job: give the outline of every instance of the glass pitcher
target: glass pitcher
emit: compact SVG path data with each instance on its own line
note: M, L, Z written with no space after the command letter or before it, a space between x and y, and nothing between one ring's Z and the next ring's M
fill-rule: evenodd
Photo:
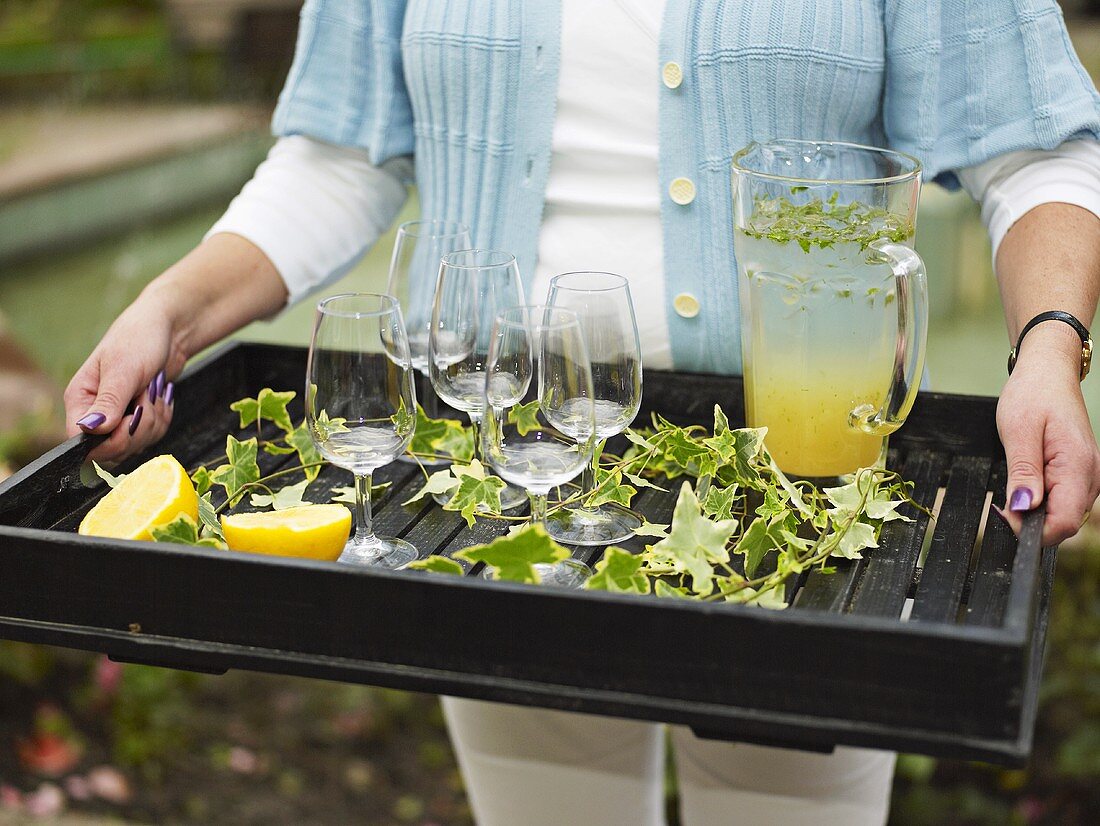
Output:
M751 144L733 157L734 227L742 323L743 366L747 425L768 428L765 444L778 466L786 473L802 478L845 479L861 467L884 467L887 435L901 426L912 406L923 369L927 331L927 291L924 264L912 247L922 166L915 158L896 152L846 143L780 140Z

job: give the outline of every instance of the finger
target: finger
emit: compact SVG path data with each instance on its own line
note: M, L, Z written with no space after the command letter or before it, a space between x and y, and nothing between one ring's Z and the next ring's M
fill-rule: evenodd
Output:
M89 457L101 463L117 463L132 455L140 450L143 434L140 429L142 421L145 417L146 409L145 403L139 403L134 408L133 412L126 415L121 419L118 426L109 434L107 438L89 453ZM147 402L143 395L142 401Z
M1068 451L1065 455L1074 456L1075 462L1052 461L1047 467L1047 479L1049 486L1047 497L1047 511L1044 523L1043 545L1059 544L1077 533L1088 517L1095 499L1094 489L1095 461L1085 445L1078 450Z
M1019 515L1032 509L1044 500L1044 469L1043 419L1035 420L1017 420L1004 428L1001 434L1006 453L1008 476L1006 488L1006 512ZM1018 520L1011 520L1016 531L1020 528Z
M138 402L139 406L149 402L149 397L155 395L158 377L163 375L163 370L154 376L147 382L145 376L135 375L129 371L113 369L101 372L100 380L95 399L75 422L84 432L101 434L114 431L127 415L126 411L129 401L140 393L144 396ZM139 423L141 417L135 408L131 417L136 415ZM126 424L128 430L133 421Z

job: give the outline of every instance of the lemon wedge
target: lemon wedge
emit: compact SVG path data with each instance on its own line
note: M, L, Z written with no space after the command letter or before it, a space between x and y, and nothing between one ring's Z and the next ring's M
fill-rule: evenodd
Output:
M351 529L351 512L340 504L326 504L295 507L274 511L238 514L221 517L222 530L230 550L324 560L336 560L340 555L349 537Z
M162 455L149 460L127 475L93 507L80 523L78 534L136 540L152 540L151 528L169 523L183 513L198 520L198 495L186 471L172 455Z

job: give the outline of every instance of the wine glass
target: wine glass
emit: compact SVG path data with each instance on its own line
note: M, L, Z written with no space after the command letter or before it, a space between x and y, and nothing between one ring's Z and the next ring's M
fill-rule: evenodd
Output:
M470 231L466 225L455 221L426 219L404 222L398 228L390 265L387 292L399 301L405 317L413 366L423 379L419 388L420 402L429 418L439 417L438 401L427 377L429 337L435 288L441 259L446 253L471 248ZM440 465L449 463L445 458L417 457L404 454L398 459L405 461L419 461L426 465Z
M623 276L605 272L572 272L556 276L550 280L548 305L576 311L591 359L597 439L603 440L622 432L635 418L641 402L642 373L640 341L628 281ZM606 545L628 539L643 521L631 511L616 504L608 503L593 508L581 506L561 508L547 518L547 532L559 542L577 545ZM590 494L595 485L595 469L590 465L584 469L581 484L582 495Z
M398 568L418 558L416 547L402 540L373 535L370 496L372 471L390 462L405 451L414 433L416 401L408 341L398 301L391 296L368 293L334 295L319 303L307 364L306 420L312 440L326 460L353 473L356 493L355 530L338 561L343 563Z
M511 307L497 317L487 362L488 380L484 383L486 402L481 448L488 462L504 480L526 487L530 497L532 523L545 523L548 490L572 480L591 463L596 437L596 426L591 365L577 313L552 306ZM543 583L576 587L591 575L591 569L575 559L535 566ZM507 411L521 401L534 377L538 409L533 425L527 417L521 426L511 421Z
M524 304L523 288L515 258L509 253L488 250L468 249L444 255L440 263L429 338L429 375L434 389L441 399L451 406L468 413L474 430L475 455L480 457L478 432L485 405L485 371L494 319L505 308ZM527 502L526 492L509 486L501 491L501 508L507 510ZM436 501L444 505L448 499L447 495L437 495Z

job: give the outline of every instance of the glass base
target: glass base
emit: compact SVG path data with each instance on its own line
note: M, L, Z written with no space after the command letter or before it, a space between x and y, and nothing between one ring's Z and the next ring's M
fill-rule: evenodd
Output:
M584 563L574 559L567 559L554 564L542 563L533 566L540 576L540 585L573 589L580 588L588 578L594 575L592 569ZM486 567L481 575L485 580L496 580L494 568Z
M629 510L613 504L606 504L596 508L573 507L559 509L548 515L545 521L546 530L552 538L560 543L583 546L594 546L611 544L629 539L642 524L642 519Z
M357 542L353 536L338 559L338 563L356 566L373 566L391 569L399 569L417 559L419 555L415 546L401 539L389 537L371 537L367 542Z
M502 512L507 512L528 504L529 500L528 493L523 489L509 484L500 492L501 508ZM445 505L450 501L451 495L446 493L433 494L433 498L436 503L440 505Z

